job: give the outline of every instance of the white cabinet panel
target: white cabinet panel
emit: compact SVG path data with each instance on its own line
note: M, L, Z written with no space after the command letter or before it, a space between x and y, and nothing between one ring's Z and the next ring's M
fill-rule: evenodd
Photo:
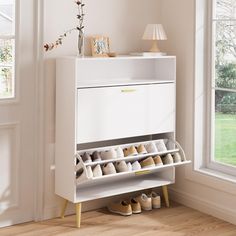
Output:
M146 115L148 112L148 86L125 86L123 87L93 88L85 89L79 89L78 92L77 138L77 142L80 143L97 141L143 135L148 132L148 116Z
M90 142L106 140L145 135L164 132L174 131L175 110L174 108L175 98L174 83L170 83L168 84L142 85L132 86L114 87L98 88L78 89L78 104L77 127L77 142L80 143Z
M153 134L158 133L174 132L175 130L175 84L173 83L169 83L167 84L159 84L153 85L150 87L149 98L150 99L149 106L149 123L148 121L149 127L149 132Z

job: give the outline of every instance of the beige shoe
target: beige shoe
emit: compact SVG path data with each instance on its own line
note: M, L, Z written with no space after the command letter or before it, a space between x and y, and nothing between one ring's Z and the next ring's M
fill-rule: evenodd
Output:
M119 214L124 216L128 216L132 215L132 209L130 203L129 205L126 201L122 201L118 203L112 203L112 204L108 206L108 210L113 213Z
M179 153L178 152L173 154L174 163L178 163L182 162L182 159Z
M162 166L163 164L161 157L158 155L154 157L153 158L154 162L156 166Z
M149 157L145 159L140 162L140 164L142 168L146 168L155 167L155 163L152 157Z
M100 154L102 160L106 160L115 159L117 158L117 153L112 147L110 150L102 151Z
M152 203L152 208L157 209L161 208L161 198L160 197L156 192L152 191L150 195L148 196L151 197Z
M152 210L152 202L151 197L149 197L145 194L144 193L139 196L134 199L139 202L141 206L141 209L148 211L148 210Z
M147 144L146 143L145 147L148 153L154 153L158 152L158 150L154 143L152 142L151 142Z
M128 172L129 170L127 165L125 161L119 161L121 162L116 162L115 165L116 171L119 173L124 172Z
M173 164L174 162L173 158L171 154L168 154L164 157L163 157L162 161L163 159L163 164Z
M141 213L141 206L139 202L135 200L137 199L133 198L130 200L131 209L132 207L132 213L135 214Z
M130 156L138 155L138 153L135 147L133 146L128 147L130 148L126 148L122 151L124 151L124 155L125 157Z
M116 174L116 170L113 164L114 163L107 163L102 166L102 170L104 175Z
M137 148L138 153L141 154L147 154L147 151L143 144L140 144Z

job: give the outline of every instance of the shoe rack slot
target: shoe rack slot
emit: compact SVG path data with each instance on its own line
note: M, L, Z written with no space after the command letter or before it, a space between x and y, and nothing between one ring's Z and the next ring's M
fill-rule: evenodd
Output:
M87 181L93 181L98 182L101 180L115 180L116 178L125 177L145 175L151 174L155 172L159 172L166 169L179 166L184 165L191 163L191 161L187 161L183 150L179 143L175 141L165 139L164 141L168 150L169 146L170 147L175 148L164 152L158 152L138 155L134 156L130 156L122 158L118 158L100 161L88 163L84 163L81 157L82 154L86 152L91 155L95 151L99 152L104 151L111 149L115 149L119 147L123 149L132 146L137 146L141 144L145 145L151 142L155 143L160 140L145 141L147 142L130 143L123 145L109 146L95 149L97 148L77 151L77 157L79 160L79 164L75 168L76 171L83 169L84 174L80 174L82 175L76 179L76 184L78 185L82 184ZM156 155L163 156L170 153L171 154L176 153L174 152L179 152L182 160L182 162L175 163L171 164L166 164L159 166L143 168L139 170L135 170L127 172L123 172L106 175L99 177L88 177L88 175L86 167L89 166L93 167L96 165L101 165L112 162L112 163L119 162L123 160L127 162L131 162L138 161L142 160L150 156L152 157Z

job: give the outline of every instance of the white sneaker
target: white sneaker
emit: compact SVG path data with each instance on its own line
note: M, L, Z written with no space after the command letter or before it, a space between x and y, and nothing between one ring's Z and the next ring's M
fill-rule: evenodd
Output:
M117 153L112 147L112 149L104 151L101 152L101 156L102 160L108 160L117 158Z
M102 167L103 173L105 175L115 174L116 172L116 170L113 164L113 163L109 162L111 163L104 164Z
M123 172L127 172L128 171L128 167L125 161L119 161L121 162L116 162L115 165L116 169L118 173Z
M141 169L141 166L139 162L138 161L134 161L136 162L132 163L132 169L133 171L137 171Z
M127 163L128 170L129 172L132 171L132 166L130 162Z
M152 142L151 142L147 144L146 143L145 147L148 153L157 153L158 151L158 150L154 143Z
M179 153L178 152L173 154L173 158L175 163L179 163L182 162L182 159Z
M91 166L87 166L87 168L86 166L88 178L92 178L93 176L93 172Z
M93 170L93 176L96 177L100 177L104 174L102 174L102 170L100 165L96 165Z
M164 140L159 140L156 142L156 146L159 152L163 152L167 151L166 144L165 146Z
M163 164L173 164L174 162L171 154L167 154L166 156L162 158Z
M124 157L124 153L121 147L119 147L116 149L117 157L118 158L123 158Z
M144 193L139 196L135 198L137 202L138 201L140 204L142 209L147 211L152 210L152 201L151 197L149 197L145 194Z
M148 196L151 197L152 201L152 208L156 209L161 208L161 198L160 197L156 192L152 191L150 195Z

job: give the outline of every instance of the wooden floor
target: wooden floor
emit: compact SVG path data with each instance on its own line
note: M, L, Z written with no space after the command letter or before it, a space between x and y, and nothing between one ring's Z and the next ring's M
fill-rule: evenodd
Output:
M15 235L24 236L52 236L56 235L63 236L115 236L115 235L122 236L130 235L141 236L222 236L236 236L236 226L199 212L181 205L176 204L172 204L172 207L168 209L163 207L162 209L156 210L149 212L144 212L138 215L133 215L128 217L124 217L117 215L110 214L106 209L84 213L82 215L82 225L80 229L75 228L75 216L70 216L63 219L57 219L36 223L28 223L6 228L0 229L0 236L11 236Z

